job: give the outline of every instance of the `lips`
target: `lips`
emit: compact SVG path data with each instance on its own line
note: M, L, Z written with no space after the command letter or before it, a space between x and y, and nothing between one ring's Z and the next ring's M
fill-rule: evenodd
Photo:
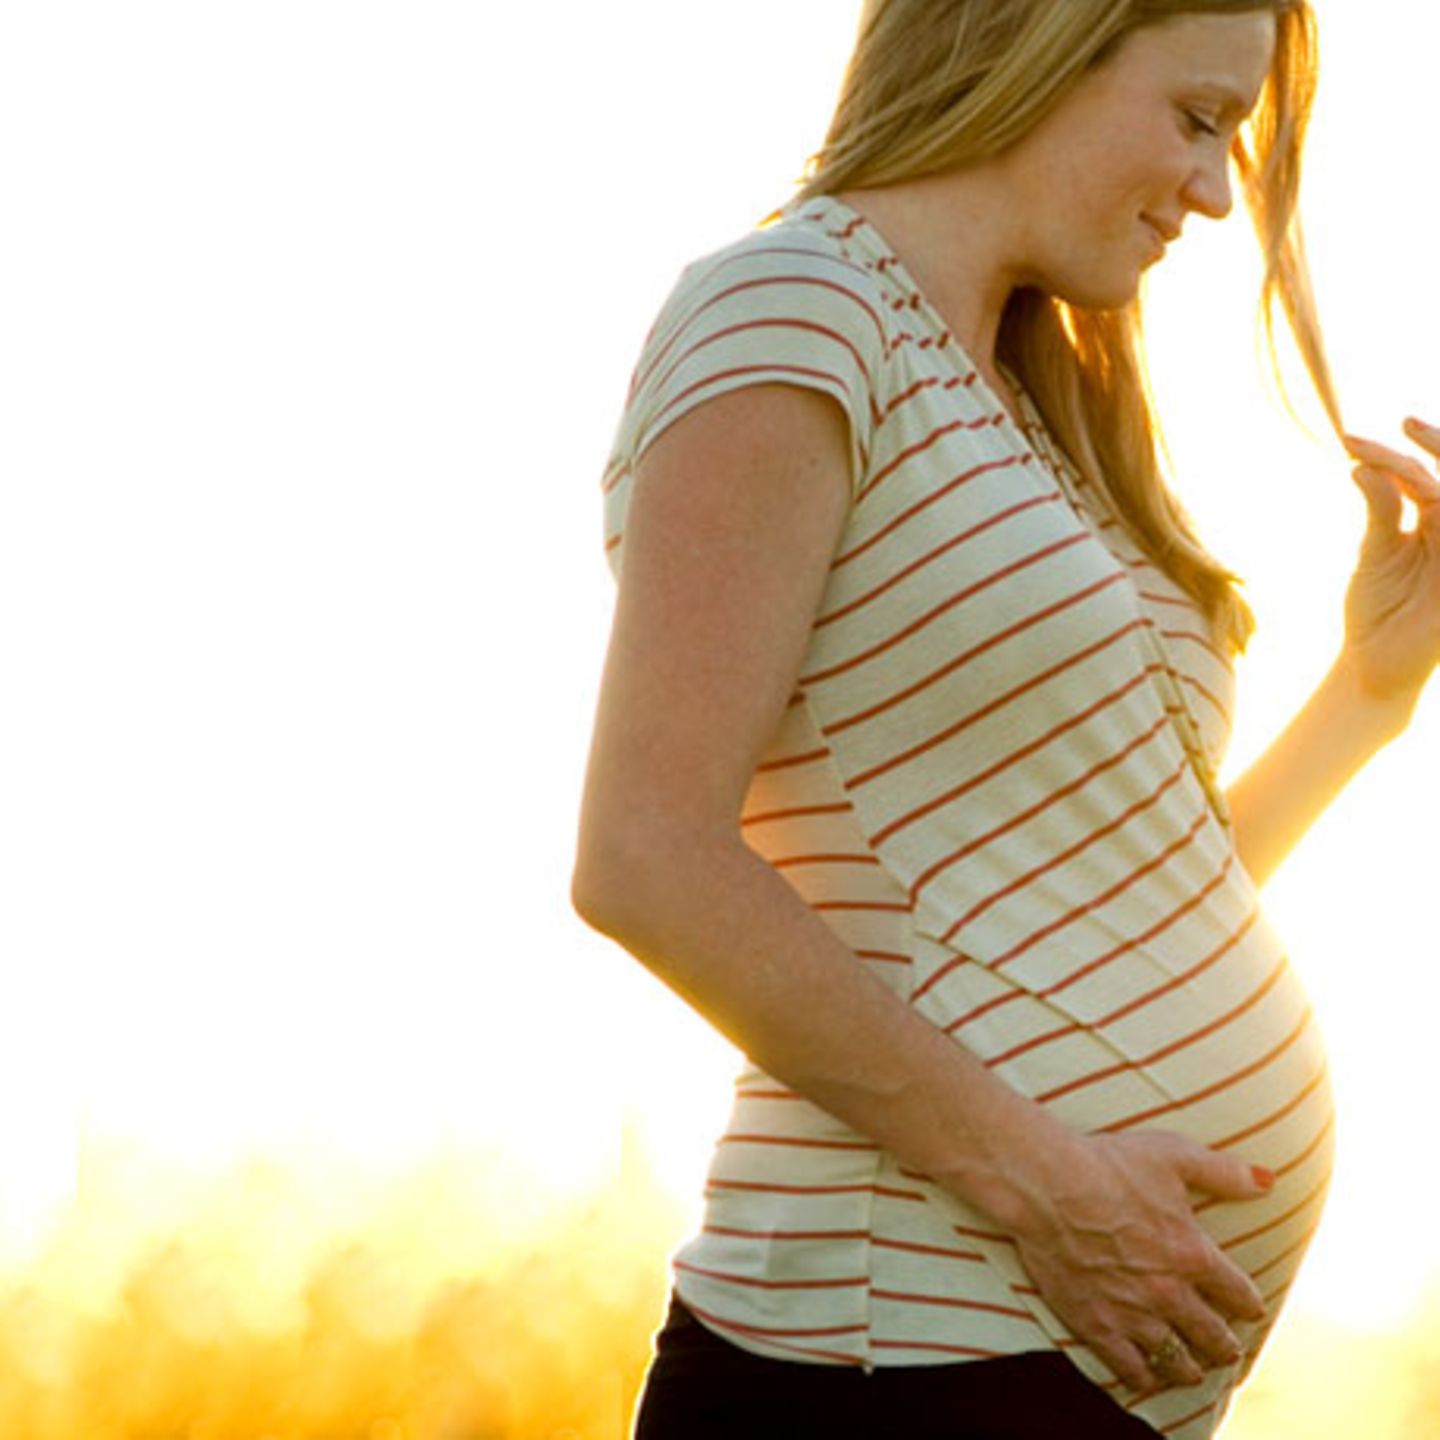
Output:
M1150 254L1145 262L1147 266L1157 263L1166 257L1168 244L1178 237L1181 228L1149 215L1142 215L1139 220L1151 238L1152 246Z

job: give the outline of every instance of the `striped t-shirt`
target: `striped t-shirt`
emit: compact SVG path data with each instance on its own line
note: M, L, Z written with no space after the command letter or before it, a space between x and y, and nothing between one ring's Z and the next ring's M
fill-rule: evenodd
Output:
M1058 1347L1158 1430L1190 1440L1210 1434L1264 1338L1317 1223L1330 1169L1333 1119L1324 1056L1310 1008L1239 861L1215 775L1229 732L1233 669L1194 602L1141 552L1102 494L1078 477L1027 402L1023 427L1005 410L877 231L836 198L792 204L777 222L686 269L647 340L605 478L607 549L623 572L625 515L635 461L667 426L707 399L747 385L783 383L818 389L845 407L852 441L852 501L792 700L754 778L743 816L745 838L886 984L1015 1087L1082 1132L1170 1129L1275 1171L1278 1183L1262 1201L1199 1206L1200 1221L1268 1297L1267 1321L1240 1329L1247 1356L1203 1385L1136 1402L1048 1310L1019 1264L1014 1244L973 1210L803 1097L747 1067L710 1171L703 1225L674 1259L677 1293L705 1324L749 1351L817 1363L908 1367Z

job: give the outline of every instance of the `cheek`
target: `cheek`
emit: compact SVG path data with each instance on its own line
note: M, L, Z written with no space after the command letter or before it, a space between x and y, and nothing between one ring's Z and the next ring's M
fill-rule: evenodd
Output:
M1190 144L1172 127L1167 131L1158 131L1153 135L1145 153L1143 180L1152 190L1173 192L1183 187L1187 175L1193 164L1194 157Z
M1105 216L1111 224L1119 226L1133 225L1141 215L1158 209L1164 213L1173 207L1173 199L1183 184L1183 171L1157 156L1152 163L1136 165L1112 172L1106 185L1096 189L1096 214Z
M1092 234L1129 232L1146 208L1144 187L1127 178L1114 176L1111 183L1096 186L1087 197L1083 212L1082 224Z

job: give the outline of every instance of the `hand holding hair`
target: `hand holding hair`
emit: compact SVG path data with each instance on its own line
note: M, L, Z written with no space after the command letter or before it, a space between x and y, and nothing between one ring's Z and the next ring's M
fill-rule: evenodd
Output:
M1359 557L1346 597L1346 656L1364 692L1373 699L1403 706L1407 715L1440 659L1440 479L1414 457L1369 439L1346 435L1345 445L1355 463L1354 480L1366 499L1368 519ZM1440 458L1440 430L1412 418L1405 425L1407 435L1434 457ZM1405 500L1416 506L1414 528L1405 525Z

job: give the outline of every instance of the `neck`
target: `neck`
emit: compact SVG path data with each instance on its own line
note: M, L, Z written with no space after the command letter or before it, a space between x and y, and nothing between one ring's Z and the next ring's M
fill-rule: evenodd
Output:
M1010 258L1018 252L1006 211L984 166L965 171L848 192L839 197L883 234L930 303L987 379L998 381L995 352L1001 318L1020 277Z

